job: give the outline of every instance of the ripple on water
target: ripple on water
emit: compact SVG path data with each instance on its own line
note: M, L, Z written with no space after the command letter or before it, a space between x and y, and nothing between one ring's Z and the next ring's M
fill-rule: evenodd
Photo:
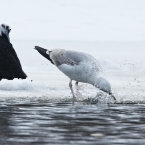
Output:
M6 101L0 103L0 137L1 143L9 145L26 144L37 144L41 145L46 144L94 144L116 144L121 143L125 144L130 143L130 144L135 143L137 144L140 143L144 144L145 140L144 130L145 130L144 120L145 112L145 105L143 104L138 105L136 104L119 105L119 104L106 105L108 104L97 105L85 104L81 102L76 102L73 106L71 102L53 102L45 101L47 102L29 101Z

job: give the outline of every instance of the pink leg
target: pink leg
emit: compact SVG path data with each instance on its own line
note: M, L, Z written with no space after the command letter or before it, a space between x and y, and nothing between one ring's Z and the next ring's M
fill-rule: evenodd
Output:
M73 100L77 99L76 98L73 91L72 84L72 80L70 80L69 85L70 88L73 96Z

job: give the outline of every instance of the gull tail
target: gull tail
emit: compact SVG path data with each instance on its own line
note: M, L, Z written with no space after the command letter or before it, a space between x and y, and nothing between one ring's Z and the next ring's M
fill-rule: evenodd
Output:
M54 64L49 55L47 52L48 50L38 46L35 46L34 49L35 49L43 56L47 59L53 64Z

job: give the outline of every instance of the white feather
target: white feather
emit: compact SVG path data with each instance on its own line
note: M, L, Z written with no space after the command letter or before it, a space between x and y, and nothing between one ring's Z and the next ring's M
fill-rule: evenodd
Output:
M102 71L98 62L95 58L88 54L81 52L72 51L57 49L53 50L52 50L50 54L50 57L61 72L62 72L72 80L79 82L87 83L91 84L96 87L106 92L110 93L111 91L111 86L109 82L103 77ZM71 62L73 63L70 63Z

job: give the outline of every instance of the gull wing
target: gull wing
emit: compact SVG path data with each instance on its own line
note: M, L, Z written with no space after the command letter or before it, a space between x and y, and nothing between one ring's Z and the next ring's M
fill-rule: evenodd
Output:
M66 64L71 66L75 65L79 65L82 62L87 63L87 62L91 63L92 61L92 65L95 65L95 67L98 71L102 71L99 63L95 58L88 54L81 52L72 51L60 49L54 49L56 50L52 50L50 54L50 57L53 61L56 66L63 65L61 64Z

